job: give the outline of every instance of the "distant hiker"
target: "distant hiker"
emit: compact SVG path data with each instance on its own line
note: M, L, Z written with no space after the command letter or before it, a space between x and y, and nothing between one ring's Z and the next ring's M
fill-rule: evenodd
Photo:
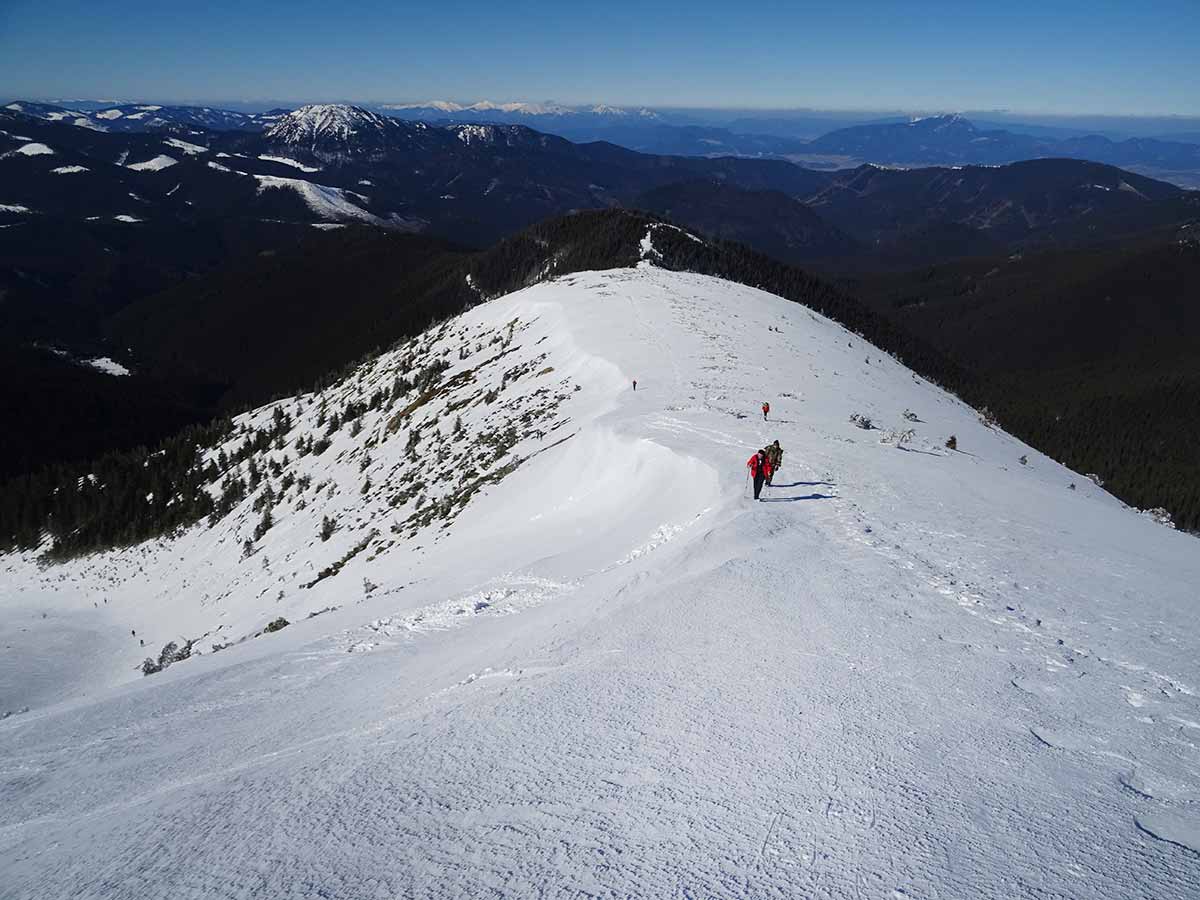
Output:
M770 406L769 402L764 401L762 405L762 410L764 421L766 421L770 410Z
M633 379L632 382L632 388L635 393L637 389L637 379Z
M766 448L767 457L771 467L771 471L767 478L767 484L770 485L773 479L773 475L778 471L782 464L782 460L783 452L778 440L776 440Z
M772 470L766 449L761 449L747 461L747 466L753 481L753 494L755 500L759 500L763 484L772 476Z

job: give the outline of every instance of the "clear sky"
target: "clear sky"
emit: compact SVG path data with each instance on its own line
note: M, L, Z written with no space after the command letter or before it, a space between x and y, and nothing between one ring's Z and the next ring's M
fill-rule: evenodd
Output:
M1200 0L1008 0L1004 2L798 2L770 3L710 2L486 0L364 0L0 0L0 94L5 99L67 97L169 101L340 100L383 102L435 99L547 100L700 107L899 109L1009 109L1027 112L1200 115Z

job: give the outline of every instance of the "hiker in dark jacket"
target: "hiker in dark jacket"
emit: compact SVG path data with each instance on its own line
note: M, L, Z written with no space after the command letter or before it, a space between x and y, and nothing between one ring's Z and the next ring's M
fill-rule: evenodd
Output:
M770 485L773 479L773 475L778 471L782 463L783 452L778 440L776 440L766 448L767 457L771 467L771 472L767 479L767 484Z

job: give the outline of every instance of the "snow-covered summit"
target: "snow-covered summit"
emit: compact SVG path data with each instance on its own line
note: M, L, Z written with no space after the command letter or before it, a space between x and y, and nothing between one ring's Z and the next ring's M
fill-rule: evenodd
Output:
M339 104L314 104L301 107L283 116L264 132L266 138L286 144L309 146L322 142L331 141L345 143L369 133L384 134L395 127L395 120L358 106Z
M0 709L30 708L0 726L0 892L13 897L166 895L186 881L193 893L436 897L581 893L610 896L1195 897L1199 886L1200 639L1193 622L1200 561L1195 538L1165 528L985 421L973 410L827 318L756 289L651 266L659 231L650 231L641 267L571 275L490 301L361 366L333 385L246 413L220 445L205 450L220 514L176 537L43 569L29 556L0 557ZM759 504L747 498L746 457L778 438L784 465ZM143 678L134 667L170 641L169 669Z

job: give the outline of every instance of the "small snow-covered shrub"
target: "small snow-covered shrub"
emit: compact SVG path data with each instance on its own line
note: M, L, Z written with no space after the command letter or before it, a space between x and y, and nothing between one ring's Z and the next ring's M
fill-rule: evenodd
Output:
M146 658L140 667L143 675L150 675L164 670L175 663L190 658L194 640L188 640L181 648L176 642L171 641L164 645L160 652L158 659Z
M1019 463L1023 466L1028 464L1028 456L1023 454L1019 459Z
M1172 529L1177 528L1170 513L1165 508L1159 507L1141 511L1141 514L1151 519L1156 523Z
M915 429L907 429L905 430L888 430L880 439L880 443L893 445L899 448L912 441L915 436Z
M913 422L919 422L921 421L917 415L917 414L906 408L903 414L903 418L908 421Z
M951 435L945 442L945 447L950 450L957 450L957 440L955 435Z
M276 632L290 625L290 623L285 617L279 617L266 625L263 630L263 633L271 633Z
M872 421L869 417L854 412L850 417L849 421L858 427L865 430L870 430L874 427Z
M1084 475L1098 487L1104 487L1104 481L1102 477L1095 473L1088 473Z
M978 419L985 427L992 428L998 427L999 423L993 412L986 406L978 411Z

